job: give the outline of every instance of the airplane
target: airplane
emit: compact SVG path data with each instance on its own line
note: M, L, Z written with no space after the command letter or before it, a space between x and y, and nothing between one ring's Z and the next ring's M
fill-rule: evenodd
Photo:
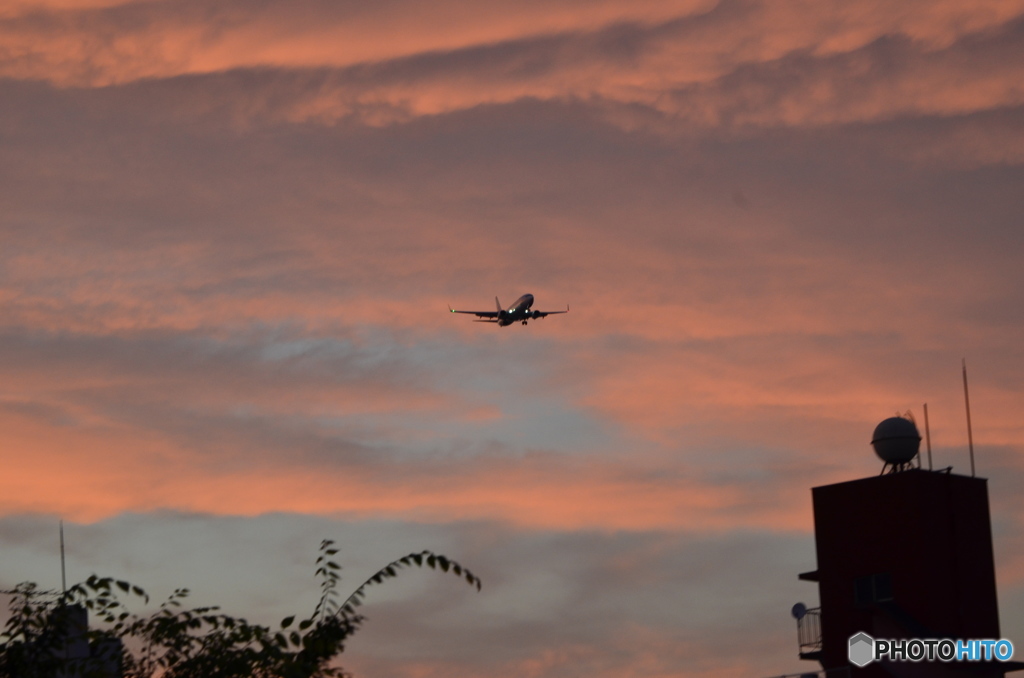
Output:
M568 304L566 311L543 312L536 310L529 310L534 302L533 294L523 294L509 309L503 309L497 297L495 297L497 311L465 311L453 309L449 305L449 310L453 313L461 313L477 315L479 319L473 322L485 322L496 323L500 328L518 322L527 325L529 319L543 318L548 315L568 313L569 309Z

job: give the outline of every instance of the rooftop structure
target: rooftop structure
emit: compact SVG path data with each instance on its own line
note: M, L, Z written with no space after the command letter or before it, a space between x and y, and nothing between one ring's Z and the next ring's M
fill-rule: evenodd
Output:
M851 639L862 632L872 639L1000 639L1000 632L986 479L953 474L950 469L931 471L914 466L920 439L913 421L894 417L877 426L872 444L885 464L880 476L812 488L818 569L800 574L799 579L818 583L820 607L809 610L798 604L793 611L798 620L800 658L819 662L829 676L847 669L852 677L1001 677L1024 666L1017 662L867 661L863 667L851 662Z

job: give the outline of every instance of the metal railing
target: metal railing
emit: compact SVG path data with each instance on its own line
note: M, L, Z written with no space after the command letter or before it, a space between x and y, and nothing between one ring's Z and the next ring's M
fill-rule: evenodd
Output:
M821 608L816 608L807 609L805 614L801 618L797 620L800 655L802 656L820 652L822 647L821 620L820 622Z

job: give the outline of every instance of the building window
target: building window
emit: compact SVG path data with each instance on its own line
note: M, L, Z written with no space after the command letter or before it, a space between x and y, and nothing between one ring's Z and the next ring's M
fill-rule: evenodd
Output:
M855 603L860 606L864 606L893 600L891 577L889 573L879 573L855 579L854 588Z

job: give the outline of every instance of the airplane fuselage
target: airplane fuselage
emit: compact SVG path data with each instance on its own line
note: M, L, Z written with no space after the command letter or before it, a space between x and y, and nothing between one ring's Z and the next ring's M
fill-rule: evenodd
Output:
M499 311L498 320L499 326L507 326L517 322L524 322L535 317L535 314L529 310L534 302L534 298L532 294L525 294L517 299L511 307Z

